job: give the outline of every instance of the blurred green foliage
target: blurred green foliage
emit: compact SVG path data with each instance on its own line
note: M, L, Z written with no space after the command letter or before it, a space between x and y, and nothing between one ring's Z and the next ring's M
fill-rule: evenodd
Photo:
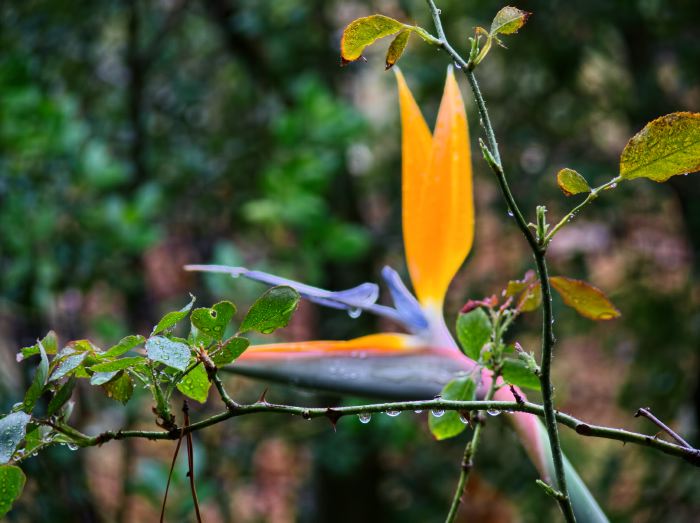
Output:
M206 304L224 298L251 303L261 288L211 277L194 280L179 269L188 262L247 264L336 289L376 278L377 268L400 257L398 121L391 77L382 76L384 48L368 53L369 63L339 68L338 33L351 19L377 11L433 30L423 2L196 0L73 3L62 0L11 1L0 4L0 331L3 353L2 405L12 405L21 389L13 353L54 327L63 341L95 334L107 343L130 331L144 333L171 304L180 304L191 290ZM517 5L534 14L524 29L508 40L509 49L493 48L478 71L514 190L526 210L547 202L551 215L560 215L571 204L559 194L554 174L564 166L578 170L594 185L611 177L624 141L657 115L700 108L700 4L693 0L587 1L530 0ZM630 416L638 406L650 406L697 444L699 431L700 261L700 182L680 176L665 187L640 182L599 200L552 253L556 273L588 278L606 290L624 315L614 326L594 327L557 304L559 402L580 415L654 431ZM335 434L325 425L281 418L245 419L202 437L197 446L201 499L226 520L263 520L278 500L265 487L267 480L289 496L278 503L298 521L438 521L443 517L458 471L462 440L437 444L408 414L395 418L376 416L368 425L342 419ZM11 517L17 521L124 521L148 519L161 500L169 455L121 443L105 446L120 473L114 478L95 465L95 454L56 449L28 463L31 494ZM565 447L614 521L694 521L700 496L693 468L645 450L604 446L565 435ZM449 311L454 315L465 299L493 293L530 266L526 255L508 263L508 253L520 248L490 176L474 154L480 223L502 224L479 232L464 279L454 287ZM551 517L550 504L532 483L534 473L515 441L499 423L488 424L479 461L479 496L467 509L485 519L477 500L486 499L526 522ZM413 38L400 62L429 121L436 112L447 59ZM494 1L439 1L449 38L464 49L475 25L486 25L502 4ZM299 338L342 337L365 330L371 320L308 309L298 312L304 325L290 327ZM143 423L151 405L138 389L126 420L98 400L82 397L74 416L98 427ZM184 470L180 470L171 499L182 501L169 517L185 521L191 513ZM320 404L340 401L274 387L275 399ZM524 340L538 331L535 317L517 326ZM612 383L591 380L608 366L618 370ZM256 398L263 385L246 383L236 392ZM250 519L235 511L241 506L254 508ZM289 466L289 474L270 465L275 459ZM472 139L478 137L478 122L472 117Z

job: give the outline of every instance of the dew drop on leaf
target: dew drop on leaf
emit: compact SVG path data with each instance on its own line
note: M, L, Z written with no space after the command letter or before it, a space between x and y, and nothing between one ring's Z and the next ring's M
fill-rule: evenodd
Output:
M359 419L361 423L366 424L370 422L371 418L371 414L369 413L360 413L358 416Z

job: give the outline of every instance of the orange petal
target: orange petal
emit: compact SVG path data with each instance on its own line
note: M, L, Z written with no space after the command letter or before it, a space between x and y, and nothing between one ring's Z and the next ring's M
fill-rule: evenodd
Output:
M403 232L408 267L416 294L422 305L441 307L449 284L471 249L474 229L471 158L465 108L454 74L449 69L432 141L424 120L400 73L397 74L402 122L403 200Z

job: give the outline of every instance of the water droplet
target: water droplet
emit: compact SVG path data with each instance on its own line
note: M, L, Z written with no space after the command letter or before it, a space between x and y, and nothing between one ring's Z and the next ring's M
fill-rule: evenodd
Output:
M462 68L462 67L458 62L457 64L455 61L454 66L457 70L461 70Z
M501 411L499 410L493 409L489 409L488 408L487 413L492 416L496 416L500 415Z
M362 313L362 309L360 308L350 308L352 309L348 309L348 316L351 318L355 319L359 318Z
M74 451L78 450L78 445L72 443L68 443L67 446L69 450Z
M459 415L460 421L464 424L469 424L469 420L467 416L461 413Z
M358 416L359 419L361 423L366 424L370 422L371 418L371 414L369 413L360 413Z
M416 414L420 414L424 411L419 409L414 411Z
M514 216L513 212L509 209L507 212L507 215L512 218Z
M610 185L610 188L613 189L617 187L617 183L614 183Z
M434 417L440 417L444 415L444 410L440 409L433 409L431 412Z
M391 410L387 410L386 413L387 415L391 417L395 417L399 415L400 413L400 411Z

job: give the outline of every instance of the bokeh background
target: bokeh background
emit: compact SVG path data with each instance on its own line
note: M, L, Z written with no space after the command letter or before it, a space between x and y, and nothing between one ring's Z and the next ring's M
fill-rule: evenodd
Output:
M62 0L11 0L0 3L0 400L5 413L27 386L30 368L15 363L15 352L53 328L63 341L88 337L103 347L130 333L147 333L163 312L184 306L191 291L203 305L226 297L244 309L263 288L256 284L183 273L187 262L245 264L335 289L375 280L384 263L404 271L400 227L400 132L393 74L383 72L383 42L367 53L368 62L339 68L338 46L341 28L356 17L379 12L433 29L422 0L343 1L327 0L132 0L89 2ZM478 73L498 133L513 190L533 220L535 204L545 203L553 220L573 205L556 188L555 171L568 165L598 184L616 174L618 156L627 139L653 117L679 110L700 111L700 4L695 0L566 1L523 0L516 5L534 13L524 29L490 54ZM555 379L558 406L584 419L653 433L655 428L632 414L645 405L697 445L700 428L699 360L700 328L700 176L676 177L664 185L643 181L625 184L605 195L555 239L551 252L552 273L585 278L606 291L624 314L618 321L593 324L557 303ZM266 415L239 419L199 433L195 439L200 500L207 522L442 521L452 496L466 435L441 444L432 440L423 415L404 414L396 418L376 415L368 425L342 418L335 433L329 423ZM57 447L25 463L30 482L9 521L156 521L174 444L132 441L76 452ZM697 521L700 513L700 481L696 468L650 450L579 437L564 429L564 448L614 522ZM556 520L556 508L534 484L535 471L501 418L489 421L461 521L520 522ZM472 255L451 288L446 311L452 318L464 300L496 292L532 265L526 246L500 200L496 183L474 150L478 230ZM400 64L429 122L434 121L448 59L414 38ZM126 410L87 388L78 390L74 422L88 431L151 423L149 398L139 393ZM376 330L374 318L353 319L304 304L281 339L345 338ZM448 37L463 52L475 25L487 25L502 4L496 1L440 0ZM185 468L177 468L167 513L169 521L193 521ZM318 405L358 400L271 386L268 399ZM531 351L538 348L538 316L521 320L512 335ZM255 399L266 385L233 377L228 384L240 399ZM463 82L474 144L480 131L470 95ZM195 406L194 417L218 407Z

